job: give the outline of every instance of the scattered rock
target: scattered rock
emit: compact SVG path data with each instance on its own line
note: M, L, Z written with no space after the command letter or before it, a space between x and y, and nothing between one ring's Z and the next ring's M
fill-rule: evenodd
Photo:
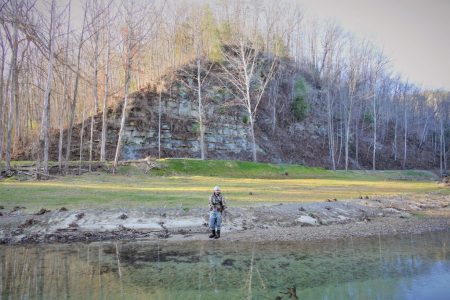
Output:
M308 226L314 226L318 225L318 223L316 219L310 216L302 216L298 218L297 219L297 220L300 224Z
M224 266L233 266L235 261L236 260L231 259L227 258L229 259L225 259L222 264Z
M4 213L0 212L0 216L3 216L3 214Z
M157 234L158 238L168 238L170 235L169 231L166 229L165 229L161 231Z
M299 211L306 211L306 210L302 205L299 209Z
M182 229L180 229L176 232L179 234L186 236L190 236L189 232L192 230L188 229L190 230Z
M287 172L285 172L284 175L287 176L290 174Z
M68 225L68 226L72 228L76 228L80 226L75 222L73 222Z
M15 206L11 211L11 212L15 212L22 209L26 209L26 207L22 206Z
M85 215L85 214L86 213L82 212L75 215L75 216L77 219L78 220L82 219Z
M368 197L366 194L365 199L369 199L369 195Z
M372 220L373 219L369 218L365 213L362 218L363 221L367 223L368 222Z
M48 210L44 208L40 208L42 209L40 210L36 213L34 214L37 215L42 215L46 213L51 211L52 210Z
M34 219L29 219L27 220L23 223L19 225L19 228L24 228L29 227L31 226L39 223L39 221Z
M331 210L332 208L328 206L325 206L326 211L327 210Z
M249 192L249 195L253 195L253 193L251 192Z
M2 205L0 205L0 209L4 209L4 206Z
M119 216L119 220L120 219L124 220L128 218L128 216L124 213L123 213Z
M65 207L61 207L59 210L61 212L69 210Z

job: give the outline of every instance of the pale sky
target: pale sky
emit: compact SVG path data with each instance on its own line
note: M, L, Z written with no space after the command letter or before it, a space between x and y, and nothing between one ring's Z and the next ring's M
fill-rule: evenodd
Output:
M432 89L443 89L450 90L450 0L293 0L298 2L305 11L305 16L325 20L330 19L341 25L345 30L363 38L368 38L390 58L395 74L400 73L404 79L421 87ZM75 14L77 14L76 4L80 0L75 0Z
M344 29L355 34L360 37L368 38L390 58L393 66L393 71L401 74L403 78L425 88L442 88L450 90L450 0L297 0L306 11L306 15L319 17L321 19L331 19L342 25Z

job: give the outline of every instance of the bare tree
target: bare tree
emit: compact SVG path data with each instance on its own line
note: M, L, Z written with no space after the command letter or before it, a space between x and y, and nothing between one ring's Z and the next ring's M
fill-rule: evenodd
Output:
M403 156L402 167L404 170L406 166L407 156L407 149L408 143L407 145L408 133L408 93L410 89L410 87L408 83L404 83L402 93L403 107L403 111L404 141L404 147Z
M105 20L104 25L106 29L105 32L106 47L105 56L105 62L104 89L102 119L101 144L100 157L100 161L106 161L106 147L107 125L106 123L107 119L107 103L109 95L109 89L110 67L110 51L111 53L110 42L111 38L110 31L110 25L109 27L110 19L110 10L109 5L106 9L105 16L104 20Z
M382 53L378 53L375 63L373 67L371 78L373 107L373 142L372 165L372 169L376 171L376 157L377 141L378 111L377 96L378 98L377 91L377 81L380 76L387 61Z
M67 171L71 153L71 145L72 133L75 117L76 108L78 93L78 89L80 76L81 60L81 56L82 48L85 42L84 37L87 28L86 24L87 18L87 0L86 1L84 7L83 19L80 38L78 44L75 77L73 96L71 100L70 110L69 123L67 133L66 155L64 168L66 173Z
M62 111L59 112L59 131L58 154L58 164L59 172L61 175L63 171L62 167L63 161L63 150L64 122L65 116L66 106L68 91L68 66L67 68L68 61L70 32L71 8L71 0L69 0L68 7L68 15L66 35L66 41L64 51L64 55L63 78L63 83L62 106Z
M252 155L253 161L257 162L256 138L254 128L256 115L267 85L272 78L276 70L278 60L274 57L266 59L257 46L249 41L244 36L240 36L235 44L225 46L223 52L224 62L221 67L224 71L224 75L227 79L234 87L238 94L237 98L238 104L245 108L248 117L252 142ZM260 74L265 74L261 79Z
M204 72L202 77L202 73L204 69L202 57L206 54L204 50L205 36L207 31L212 29L206 27L214 25L208 22L203 22L205 18L205 9L198 9L198 13L194 14L193 34L196 69L196 74L195 79L197 83L196 92L197 92L198 108L197 115L198 113L199 133L200 155L202 160L206 159L205 134L204 107L202 95L202 91L203 85L208 76L210 69L211 71L212 64L210 64L210 68Z
M397 155L398 151L397 150L398 130L399 125L398 118L398 106L397 101L399 100L401 92L401 85L399 77L398 76L395 80L395 87L393 96L394 116L395 119L394 124L394 131L393 144L392 148L394 157L394 161L397 161Z
M335 151L334 118L334 98L332 94L336 89L339 89L342 70L341 69L341 50L345 45L345 40L342 39L342 32L340 28L334 24L327 24L326 32L323 38L322 45L323 50L322 54L321 65L319 69L319 74L322 84L327 107L328 142L330 159L332 164L332 169L336 170Z
M195 40L197 73L197 84L198 106L198 118L199 122L200 140L200 145L201 159L204 160L205 158L204 127L203 115L202 88L202 80L201 76L202 66L201 58L202 50L202 40L201 36L202 34L199 22L197 22L196 30L195 36L197 37Z
M41 148L39 152L43 154L41 158L43 158L43 174L48 175L49 144L49 140L50 102L50 98L52 87L52 81L53 77L54 45L55 17L55 0L52 0L51 5L51 12L49 28L48 48L49 52L49 57L47 75L47 81L46 88L44 94L44 106L42 116L41 128L39 142Z
M116 172L121 151L123 134L127 112L132 65L133 61L133 57L136 53L140 44L148 34L149 29L144 27L144 24L147 24L146 15L150 7L148 4L142 7L138 5L133 1L127 2L127 0L124 4L125 13L126 33L124 40L126 57L125 70L124 99L123 103L121 120L113 166L113 173Z
M18 25L19 27L19 12L20 6L17 0L13 0L12 7L15 12L12 17L12 34L4 22L3 24L8 41L10 45L11 51L10 74L10 86L9 105L7 127L7 137L5 159L5 171L10 173L11 167L11 139L13 116L13 108L14 104L17 100L16 86L18 85L18 62L19 38Z
M7 50L5 42L1 28L0 29L0 45L1 49L0 76L0 173L1 175L2 163L1 165L2 160L3 150L3 144L4 130L3 117L6 105L6 102L4 98L4 73L5 65Z
M93 58L93 108L91 111L90 133L89 148L89 172L91 171L93 152L93 143L95 116L98 112L98 63L100 54L99 51L100 24L100 23L98 2L94 1L92 4L91 27L90 27L92 32L94 45Z
M349 160L349 148L350 132L350 128L352 117L352 111L356 95L357 85L359 80L361 80L361 66L362 60L361 54L357 52L359 50L352 49L352 57L349 63L348 71L347 86L347 96L345 104L345 145L344 149L345 153L345 170L348 170Z

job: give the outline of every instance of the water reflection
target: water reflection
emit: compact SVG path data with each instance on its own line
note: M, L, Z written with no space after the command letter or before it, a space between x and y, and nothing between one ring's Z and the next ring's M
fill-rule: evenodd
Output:
M0 246L0 292L2 299L226 299L447 299L450 294L450 252L448 248L449 232L415 236L413 235L303 244L295 243L229 243L221 241L178 243L151 243L145 242L56 245L22 247Z

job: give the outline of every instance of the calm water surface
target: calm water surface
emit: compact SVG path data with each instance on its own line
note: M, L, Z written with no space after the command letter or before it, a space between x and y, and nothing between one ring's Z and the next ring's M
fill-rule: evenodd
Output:
M2 299L227 299L435 299L450 299L450 252L449 248L450 232L408 235L365 239L354 239L316 243L233 243L217 241L171 243L130 242L35 246L0 246L0 294Z

